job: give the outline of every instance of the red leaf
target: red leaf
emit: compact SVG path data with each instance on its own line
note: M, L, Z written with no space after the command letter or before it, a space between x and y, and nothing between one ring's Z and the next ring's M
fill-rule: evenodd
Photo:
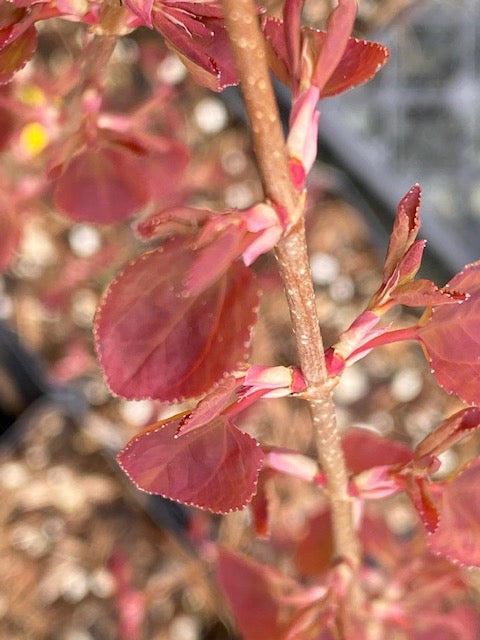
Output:
M184 145L174 140L164 139L153 136L149 136L142 140L145 145L144 150L145 158L142 162L142 170L144 174L144 180L149 183L151 197L161 202L163 207L174 206L181 203L185 195L183 180L187 167L190 161L190 154L188 148ZM154 147L164 146L164 149Z
M11 110L5 107L0 107L0 152L3 152L7 147L9 143L11 137L15 129L15 120Z
M462 302L466 299L466 295L452 290L448 288L438 288L432 281L425 279L421 279L412 281L394 289L391 294L392 298L394 299L395 303L415 307L419 307L436 306L446 304L452 304Z
M255 533L257 538L267 540L270 535L269 501L267 485L272 476L267 471L263 470L259 476L256 493L252 499L250 507Z
M307 532L303 539L299 542L294 555L294 563L300 573L307 577L317 577L328 570L331 566L334 552L334 544L332 535L330 510L328 509L317 514L309 521Z
M210 240L206 245L197 249L197 256L184 281L185 291L188 295L198 294L221 276L229 267L235 259L241 255L246 246L246 229L235 221L229 224L221 220L221 216L217 216L206 225L202 234Z
M185 414L179 414L162 423L155 424L133 438L120 453L117 458L119 464L136 486L144 491L218 513L225 513L243 508L251 499L256 490L257 479L263 460L263 453L256 440L238 429L224 416L216 418L206 426L190 432L179 438L174 437Z
M97 312L95 327L97 352L108 382L113 392L131 399L153 398L168 402L202 395L217 381L243 364L247 358L251 329L257 315L258 294L252 272L240 263L235 263L220 279L199 295L186 297L183 293L183 280L196 256L185 239L173 238L157 249L142 255L126 266L105 292Z
M294 71L295 61L291 60L290 53L287 46L284 28L284 24L281 20L271 17L266 17L263 21L262 27L266 43L268 63L273 72L279 80L287 86L291 86L295 84Z
M368 430L359 428L349 429L346 435L342 439L342 447L344 451L348 468L351 473L356 474L371 468L379 466L399 464L406 464L412 459L412 452L404 445L389 440L378 435Z
M478 329L480 321L480 261L467 266L447 284L450 289L469 293L470 297L460 305L444 305L434 307L430 318L424 326L419 327L417 334L426 351L432 370L439 385L450 393L455 393L467 403L480 404L480 386L477 382L480 378L480 333Z
M180 423L179 431L177 435L179 437L193 430L205 425L219 415L228 404L234 391L238 385L234 376L229 376L220 380L197 405Z
M318 56L313 74L312 83L316 85L320 90L321 96L323 88L326 84L339 64L346 49L349 38L352 32L357 10L357 4L356 0L338 0L338 4L329 16L325 39Z
M361 40L354 38L349 38L345 51L339 63L321 91L321 98L334 96L366 82L371 79L386 62L389 56L389 50L384 46L378 43Z
M283 448L277 447L265 447L265 466L269 469L275 472L290 475L308 482L314 482L319 472L318 464L315 460L298 452Z
M283 11L283 28L286 51L288 54L288 58L291 62L292 66L291 73L294 84L299 80L299 67L301 52L301 39L302 35L301 26L301 16L304 0L285 0Z
M153 24L165 38L168 45L176 51L197 82L215 91L220 91L226 87L237 83L235 67L227 33L218 2L202 2L179 0L169 0L168 4L164 2L157 11L154 4Z
M332 97L366 82L371 79L387 60L389 55L388 49L381 44L349 37L345 46L344 51L329 78L322 88L316 80L312 82L321 89L320 98ZM271 68L280 81L289 86L296 85L298 73L296 69L300 63L293 58L294 47L288 48L284 28L284 22L268 16L263 23L263 30L266 37L268 61ZM302 27L302 41L308 40L313 56L318 59L324 47L327 37L327 32L310 28Z
M409 476L406 483L406 491L423 523L428 532L432 533L437 529L439 521L439 514L438 507L431 494L429 481L425 477Z
M420 186L416 183L402 199L399 203L393 229L391 234L384 267L384 283L390 278L414 242L420 228L420 199L421 193Z
M152 28L152 16L153 0L125 0L125 4L131 11L137 15L142 19L146 26Z
M271 567L260 564L248 558L224 549L219 549L217 565L217 579L231 606L236 622L244 640L262 640L271 639L280 640L287 629L288 621L292 616L280 603L280 598L282 594L294 592L298 586L293 580Z
M37 47L37 33L35 27L31 26L22 34L0 50L0 84L4 84L8 82L13 78L14 74L23 68L33 55Z
M480 408L476 407L469 407L459 411L446 419L432 432L429 434L416 446L414 454L415 460L420 460L426 456L438 456L472 432L480 426Z
M135 213L149 201L150 195L148 184L144 179L138 157L127 152L106 148L95 150L87 150L74 157L56 183L54 195L54 205L74 221L87 221L105 224L121 221Z
M205 209L198 209L190 207L183 207L182 206L158 210L141 219L135 224L135 231L141 240L147 241L164 236L169 235L172 231L176 231L176 235L182 233L190 233L196 229L197 225L203 223L206 219L212 215L212 211Z
M456 474L452 480L446 484L443 490L440 508L440 518L438 527L427 539L428 545L432 552L446 557L457 564L480 567L480 493L478 489L480 481L480 458L476 458L473 462Z

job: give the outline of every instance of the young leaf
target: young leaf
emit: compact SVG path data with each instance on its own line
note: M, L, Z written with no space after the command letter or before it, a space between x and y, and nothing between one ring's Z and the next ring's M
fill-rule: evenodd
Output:
M432 281L425 279L410 281L405 284L395 288L391 295L396 304L401 304L406 306L417 307L437 306L445 304L453 304L462 302L467 298L466 294L452 290L447 287L441 288L437 287Z
M433 372L439 385L450 393L455 393L466 402L472 404L480 404L480 386L478 382L480 375L480 334L478 330L480 319L480 261L467 266L448 283L449 289L468 293L470 297L460 305L451 304L434 307L428 320L418 328L418 338L425 350Z
M438 506L431 493L431 486L426 477L412 475L407 478L406 485L406 492L410 499L425 527L429 533L435 532L438 526L439 520L439 513Z
M324 31L305 27L301 28L301 43L297 46L285 17L283 22L275 18L268 17L263 20L263 30L266 37L268 61L274 73L281 82L298 90L300 81L301 51L309 57L310 75L315 67L319 70L314 78L302 78L306 86L312 84L320 89L321 98L332 97L366 82L371 79L387 60L389 55L388 49L381 44L349 37L345 43L339 42L347 32L352 17L351 13L355 3L349 3L348 11L350 15L344 25L336 25L333 38ZM293 11L298 10L299 2L289 2L289 20ZM309 73L303 70L303 76ZM324 68L320 74L320 66ZM345 13L345 7L341 10Z
M357 10L357 4L356 0L338 0L338 4L329 16L325 38L323 45L316 61L313 73L312 83L319 88L322 96L322 90L325 85L339 64L345 51L350 36L352 32Z
M107 289L98 308L95 324L96 345L101 365L113 392L131 399L153 398L167 402L200 396L211 388L214 383L243 364L247 358L251 329L257 314L258 294L252 272L240 263L234 263L220 279L199 295L183 296L183 280L196 256L186 239L174 237L156 250L145 253L128 264Z
M218 513L225 513L243 508L251 499L256 490L257 479L263 460L263 453L256 440L240 430L224 416L218 417L203 427L187 433L181 438L175 437L181 422L186 414L179 414L162 423L152 425L132 439L118 455L117 460L121 467L138 488L149 493L158 494L170 499Z
M419 185L415 184L402 199L399 203L392 233L391 234L384 267L384 283L392 276L399 264L415 241L420 227L420 204L421 190Z
M378 43L353 38L349 38L344 52L342 58L324 86L321 93L322 98L331 97L337 95L362 84L370 80L387 61L389 56L389 52L388 48Z
M469 407L459 411L446 419L433 431L424 438L416 447L414 453L415 461L420 460L426 456L438 456L472 432L480 426L480 407Z
M480 457L476 459L460 471L444 487L439 509L440 515L438 527L428 538L428 545L435 554L444 556L457 564L480 567L480 494L478 490L480 479Z

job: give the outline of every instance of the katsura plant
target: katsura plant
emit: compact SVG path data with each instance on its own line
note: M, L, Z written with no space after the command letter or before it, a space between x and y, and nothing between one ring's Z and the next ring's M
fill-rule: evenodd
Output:
M144 428L118 454L118 463L134 484L142 490L222 515L249 507L255 532L268 536L268 482L274 475L292 476L314 487L329 505L312 524L308 558L327 557L318 575L298 569L290 575L229 549L204 542L227 602L244 640L389 640L475 640L480 632L480 620L469 596L469 577L458 567L480 567L480 456L443 481L436 478L441 455L480 426L480 263L469 264L443 287L417 276L426 241L416 239L420 229L420 186L414 185L399 203L379 286L362 312L328 349L322 340L307 252L304 223L309 171L315 161L322 100L368 81L389 58L385 46L352 37L357 0L339 0L322 31L302 25L303 0L285 0L282 19L273 18L251 0L176 0L42 1L14 0L0 5L0 79L6 84L35 52L38 22L56 17L87 24L83 54L44 92L57 99L54 115L42 108L43 125L50 130L45 175L18 182L4 199L1 263L6 268L15 250L20 232L20 212L53 184L53 205L72 220L109 224L148 211L134 221L136 235L152 247L124 266L104 292L96 314L94 332L98 358L112 393L131 400L150 398L166 404L189 402L190 409ZM103 72L119 38L142 25L161 34L199 83L217 92L237 82L242 92L264 192L263 200L245 210L214 211L190 206L188 189L180 195L170 186L185 170L189 155L182 143L158 129L158 111L167 108L169 96L159 89L143 104L130 113L109 113ZM406 340L419 342L439 386L465 402L464 408L447 418L413 449L362 429L351 429L342 437L337 427L333 391L344 371L379 346ZM260 294L252 266L259 256L274 251L289 307L298 360L285 366L249 361L250 342L258 312ZM315 435L317 457L259 442L242 428L242 414L255 403L288 396L302 399L308 406ZM381 518L369 515L367 503L401 492L407 494L424 528L408 540L394 537ZM270 73L291 89L292 104L287 136L282 131ZM4 148L12 134L16 94L7 84L1 96ZM425 309L413 326L398 328L383 316L396 305ZM23 100L24 122L39 105Z

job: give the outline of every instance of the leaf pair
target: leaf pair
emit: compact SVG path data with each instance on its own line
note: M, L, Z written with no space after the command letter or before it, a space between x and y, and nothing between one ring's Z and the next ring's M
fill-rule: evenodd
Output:
M320 90L320 98L331 97L361 84L371 79L388 58L388 49L382 45L350 37L352 32L356 13L356 0L341 0L329 19L326 31L300 26L300 18L303 2L296 0L285 0L283 21L267 16L262 23L267 45L269 62L273 71L280 81L293 88L295 95L313 85Z
M239 262L234 262L209 285L190 294L186 292L184 281L197 256L188 236L169 239L158 248L139 256L123 269L104 294L96 316L95 333L97 352L108 383L113 392L130 399L153 398L167 403L203 396L217 381L229 380L224 377L243 366L248 356L251 331L257 314L258 291L251 271ZM185 413L153 426L134 438L120 454L119 463L136 484L145 490L214 511L225 512L243 507L255 492L256 480L264 455L255 440L235 427L228 417L219 415L232 389L222 389L218 407L212 399L205 414L198 408L195 423L187 425L188 417ZM182 425L186 428L183 436L175 438Z

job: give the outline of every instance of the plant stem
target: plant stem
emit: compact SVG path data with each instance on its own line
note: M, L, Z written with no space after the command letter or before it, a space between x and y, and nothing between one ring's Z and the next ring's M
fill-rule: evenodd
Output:
M280 270L284 283L302 371L309 386L304 396L309 405L315 430L319 460L327 479L327 489L331 506L334 538L337 558L347 560L355 571L359 565L359 547L353 523L352 501L347 492L348 476L337 426L331 386L326 369L323 343L316 312L315 299L306 245L303 214L303 199L291 183L288 166L288 157L275 98L270 80L263 37L259 28L256 8L253 0L223 0L224 12L248 116L251 124L253 143L266 196L285 209L289 220L299 220L280 242L276 252Z

